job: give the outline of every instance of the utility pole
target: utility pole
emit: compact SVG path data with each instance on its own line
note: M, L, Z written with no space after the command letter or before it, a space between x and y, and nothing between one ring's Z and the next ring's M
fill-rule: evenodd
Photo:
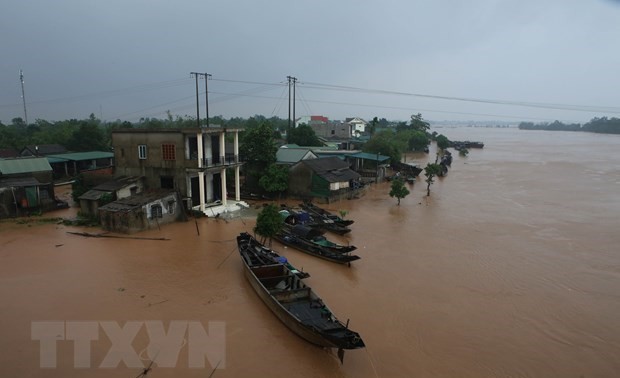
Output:
M292 78L293 82L293 127L295 127L296 113L296 98L295 94L296 84L297 78L294 77Z
M26 103L24 87L23 71L20 68L20 80L21 84L22 96L24 112L24 121L27 127L28 123L26 107Z
M295 114L295 92L294 94L295 88L295 84L297 80L297 78L291 76L287 76L288 90L288 124L287 137L287 141L290 141L289 136L291 128L291 83L293 83L293 122L294 122Z
M197 124L200 128L199 107L199 101L198 80L200 76L205 79L206 109L206 126L209 127L209 118L208 95L208 88L207 81L212 75L207 73L191 72L191 75L196 78L196 93L197 115Z
M205 80L205 91L206 101L205 99L206 107L206 124L207 128L210 126L209 121L209 112L208 93L208 88L207 83L209 79L212 75L207 73L203 73L202 75L204 76Z
M199 73L193 72L192 72L189 74L196 78L195 79L196 100L196 104L197 122L197 127L200 128L199 108L199 98L198 81L198 77Z

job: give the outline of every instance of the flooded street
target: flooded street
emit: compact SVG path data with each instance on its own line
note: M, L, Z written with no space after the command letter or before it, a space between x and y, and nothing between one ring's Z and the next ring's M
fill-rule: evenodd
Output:
M374 184L362 198L322 206L334 211L345 210L354 222L350 236L327 235L333 240L356 245L362 259L347 268L274 244L273 248L312 275L306 281L342 321L361 334L368 348L346 352L343 366L334 353L306 343L282 324L260 300L243 275L235 239L240 232L253 230L254 218L190 220L133 236L171 239L167 241L79 237L67 231L101 232L58 224L0 222L0 349L0 377L136 377L141 369L121 365L114 368L99 368L112 344L102 329L90 345L91 368L74 368L74 341L57 340L57 368L40 368L40 342L31 338L31 322L126 321L198 321L207 329L209 322L226 322L225 357L213 377L263 376L386 377L612 377L620 374L620 136L583 133L530 131L502 128L438 128L438 132L453 140L481 140L486 148L472 149L466 159L456 153L448 175L435 181L428 198L422 173L400 206L388 195L390 183ZM188 348L182 348L175 368L154 366L148 377L208 377L214 366L198 369L188 367ZM148 365L148 357L142 352L150 338L142 326L132 345ZM415 155L406 159L425 165L428 155ZM67 209L46 216L67 216Z

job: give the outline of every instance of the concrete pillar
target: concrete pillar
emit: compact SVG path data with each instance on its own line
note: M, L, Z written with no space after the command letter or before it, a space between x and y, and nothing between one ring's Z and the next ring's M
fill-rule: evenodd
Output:
M203 148L203 136L201 132L197 133L197 141L198 161L198 168L202 168L203 166L203 160L204 155Z
M226 173L226 169L225 167L221 169L221 185L222 199L222 203L225 207L227 204L227 196Z
M204 176L204 172L199 172L198 176L199 180L199 189L200 207L200 211L203 212L205 211L205 189Z
M240 168L241 167L237 166L235 168L235 199L236 201L240 201Z
M221 164L225 164L225 158L226 154L225 147L225 133L223 132L221 132L219 136L220 136L220 152Z
M236 159L235 163L239 163L238 159L239 151L239 135L238 131L235 131L234 138L234 156L235 156L237 160Z

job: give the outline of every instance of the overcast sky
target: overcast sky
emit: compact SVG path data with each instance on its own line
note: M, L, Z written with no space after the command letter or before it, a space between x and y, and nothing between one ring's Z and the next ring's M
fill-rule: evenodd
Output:
M333 119L357 116L368 119L375 117L407 121L411 114L420 112L428 120L587 121L596 116L620 117L620 1L614 0L315 0L311 1L275 0L212 1L202 0L3 0L0 4L0 121L6 124L16 117L24 117L19 71L23 70L28 121L85 118L92 113L105 120L137 120L141 117L165 118L167 109L174 115L196 116L195 82L189 72L207 72L213 76L208 82L210 116L247 117L254 115L288 117L287 74L296 77L296 115L323 115ZM199 80L201 118L205 113L205 81Z

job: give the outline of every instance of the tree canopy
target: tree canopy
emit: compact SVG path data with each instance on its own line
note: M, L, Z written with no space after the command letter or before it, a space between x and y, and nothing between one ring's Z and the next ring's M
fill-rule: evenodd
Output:
M426 178L425 182L427 183L427 196L430 196L430 187L434 182L434 177L435 177L441 173L442 169L439 163L428 163L424 170Z
M301 124L295 128L293 128L289 131L288 140L289 143L296 144L300 146L323 146L323 144L317 136L313 129L309 126L305 124Z
M265 239L269 238L269 245L271 245L272 238L279 232L283 224L283 220L280 214L277 206L273 204L268 204L258 213L256 221L256 225L254 228L254 232L262 237L262 241L264 245Z
M393 198L396 197L397 199L397 204L399 207L401 199L406 197L406 196L410 194L410 192L406 187L403 180L399 177L394 179L393 178L391 185L391 189L389 193L389 196Z
M279 165L274 163L269 166L263 175L259 178L259 185L266 191L272 193L281 193L288 189L289 169L285 166Z

